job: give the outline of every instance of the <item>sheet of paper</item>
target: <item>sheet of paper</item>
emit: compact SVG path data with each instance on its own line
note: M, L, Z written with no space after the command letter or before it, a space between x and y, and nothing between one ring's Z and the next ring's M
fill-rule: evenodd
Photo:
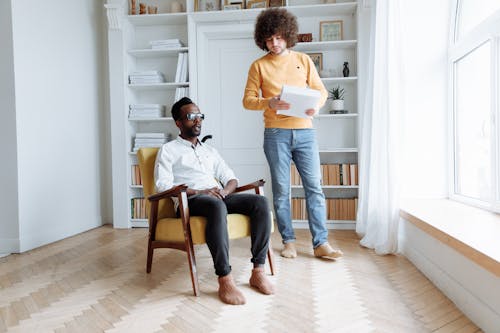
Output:
M320 91L307 88L296 87L294 86L283 85L280 97L280 99L289 103L291 108L287 110L277 110L277 113L290 116L305 118L311 118L305 112L306 110L311 109L316 109L321 96Z

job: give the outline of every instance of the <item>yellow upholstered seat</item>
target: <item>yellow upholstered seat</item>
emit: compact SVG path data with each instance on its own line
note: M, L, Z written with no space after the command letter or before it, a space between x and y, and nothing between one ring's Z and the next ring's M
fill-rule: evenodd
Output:
M155 248L174 248L187 252L194 294L198 296L199 290L196 269L195 257L193 244L202 244L206 243L205 233L206 219L200 216L190 216L186 192L186 186L180 185L161 193L154 194L154 166L158 148L141 148L137 154L143 186L144 196L148 199L146 203L149 214L149 231L147 265L147 273L151 271L153 252ZM250 220L248 216L240 214L228 214L227 220L229 239L235 239L250 236ZM265 181L261 180L250 184L236 188L237 192L253 190L258 194L263 194L263 185ZM171 197L178 197L181 217L177 217ZM274 274L272 247L269 243L268 258L272 274Z

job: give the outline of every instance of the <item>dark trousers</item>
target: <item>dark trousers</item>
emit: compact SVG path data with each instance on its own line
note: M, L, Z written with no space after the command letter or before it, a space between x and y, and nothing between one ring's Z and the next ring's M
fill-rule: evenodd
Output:
M223 200L207 195L198 195L188 198L190 214L192 216L202 216L207 218L206 233L207 245L211 253L214 262L215 272L218 276L225 276L231 272L231 267L229 263L229 242L227 226L227 214L237 213L249 216L251 225L251 249L252 257L251 261L255 264L264 264L268 248L271 229L270 213L267 198L261 195L240 193L242 194L230 194Z

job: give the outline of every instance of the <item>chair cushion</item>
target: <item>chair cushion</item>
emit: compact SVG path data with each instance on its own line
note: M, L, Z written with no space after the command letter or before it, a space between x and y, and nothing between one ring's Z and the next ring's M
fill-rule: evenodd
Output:
M165 218L158 220L155 240L175 242L184 242L182 223L180 218ZM229 239L236 239L250 236L250 219L248 216L240 214L228 214L227 218L228 220L228 231ZM206 223L206 218L199 216L191 216L190 221L193 244L202 244L206 243L205 231Z

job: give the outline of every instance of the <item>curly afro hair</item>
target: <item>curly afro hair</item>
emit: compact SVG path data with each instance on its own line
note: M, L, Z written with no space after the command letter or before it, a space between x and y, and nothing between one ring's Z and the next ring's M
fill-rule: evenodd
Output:
M285 9L281 8L271 8L261 12L258 16L255 25L254 38L256 45L264 51L269 51L266 45L266 39L276 34L280 34L283 39L287 42L287 47L293 47L297 42L298 25L296 17Z

